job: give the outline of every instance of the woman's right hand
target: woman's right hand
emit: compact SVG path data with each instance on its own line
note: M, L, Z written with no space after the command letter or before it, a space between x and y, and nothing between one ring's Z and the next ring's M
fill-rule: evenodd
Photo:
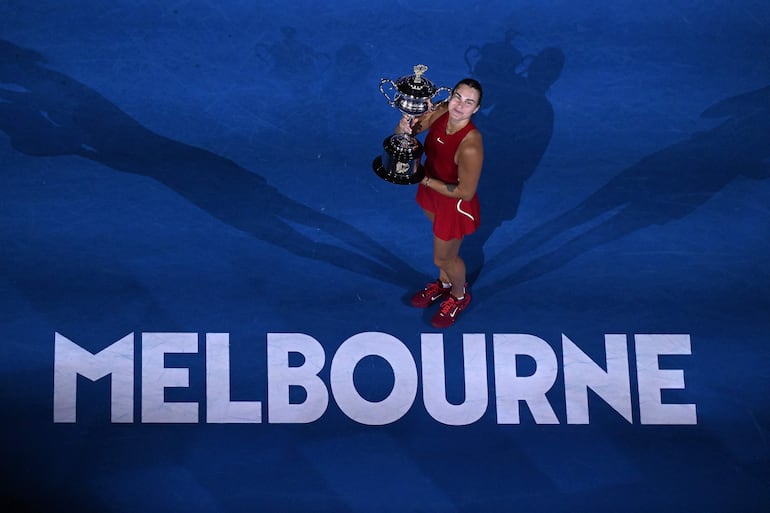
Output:
M398 133L412 134L414 118L404 113L398 125Z

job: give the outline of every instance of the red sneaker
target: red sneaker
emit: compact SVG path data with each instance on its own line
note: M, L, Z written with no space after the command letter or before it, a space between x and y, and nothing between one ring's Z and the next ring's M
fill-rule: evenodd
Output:
M432 327L442 329L447 328L453 325L459 315L471 302L471 294L467 289L463 299L458 299L450 294L448 298L441 303L439 311L434 316L432 319Z
M425 288L417 292L412 296L411 301L412 306L419 308L425 308L433 304L446 296L450 295L451 287L447 287L445 288L440 280L435 281L426 285Z

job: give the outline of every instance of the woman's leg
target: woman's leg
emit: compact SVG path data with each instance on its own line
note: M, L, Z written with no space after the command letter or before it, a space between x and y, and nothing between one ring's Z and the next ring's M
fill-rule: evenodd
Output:
M442 267L437 265L439 269L439 279L442 283L447 284L453 284L450 278ZM435 214L433 212L423 209L424 213L429 220L432 226L434 222L435 218ZM439 240L434 237L434 263L435 261L435 240Z
M459 251L462 243L462 239L454 239L446 241L434 236L434 262L440 271L440 278L443 282L452 284L452 295L457 298L463 297L465 293L466 273L466 269L464 261L459 256Z

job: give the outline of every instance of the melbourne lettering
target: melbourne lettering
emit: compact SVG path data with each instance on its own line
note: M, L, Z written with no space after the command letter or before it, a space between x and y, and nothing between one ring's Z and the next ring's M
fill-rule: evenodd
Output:
M589 391L628 424L659 425L697 425L696 404L664 402L668 390L680 390L678 397L686 396L684 370L659 363L669 355L691 355L689 334L604 335L604 356L597 363L564 334L559 355L547 341L530 334L462 334L462 362L446 362L443 334L421 333L418 356L396 337L383 332L365 332L352 335L331 353L314 337L301 333L267 333L265 347L266 395L258 400L232 400L229 333L169 333L147 332L127 335L94 354L60 334L55 333L53 410L54 423L77 423L78 388L105 377L110 383L110 422L115 423L243 423L298 424L322 421L332 399L341 412L352 421L367 425L384 425L396 422L414 408L421 408L432 419L441 424L457 426L474 424L492 408L497 424L520 424L525 407L528 421L538 424L590 424L590 409L597 406L596 398L589 401ZM379 357L391 368L393 379L383 384L382 400L367 399L356 383L356 368L366 357ZM167 367L166 355L183 354L196 358L206 386L197 401L167 400L168 389L190 387L191 367ZM447 368L461 369L464 388L462 401L447 399ZM523 372L521 359L534 363ZM302 390L302 401L290 391ZM558 417L553 401L559 401Z

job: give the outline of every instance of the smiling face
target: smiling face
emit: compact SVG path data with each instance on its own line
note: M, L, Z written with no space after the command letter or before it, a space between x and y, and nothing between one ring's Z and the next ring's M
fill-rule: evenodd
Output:
M448 106L449 116L454 123L459 123L469 120L473 114L477 112L480 106L480 93L477 89L473 88L466 84L459 84L454 90L450 98Z

